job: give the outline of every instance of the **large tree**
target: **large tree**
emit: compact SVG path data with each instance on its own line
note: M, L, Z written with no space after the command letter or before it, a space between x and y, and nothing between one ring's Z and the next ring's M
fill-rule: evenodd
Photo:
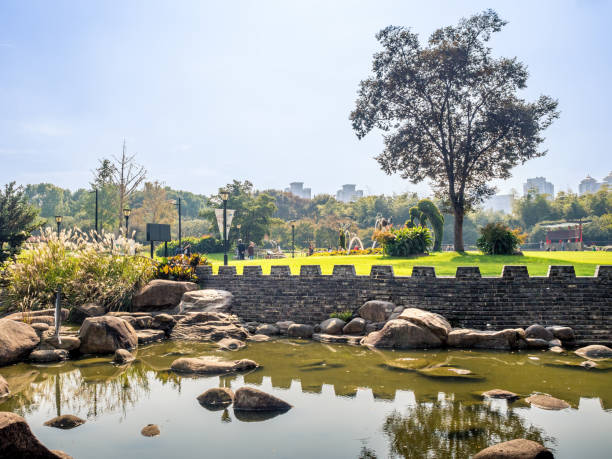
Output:
M39 227L40 223L37 218L38 212L36 208L28 203L27 197L23 188L15 186L15 181L4 186L4 191L0 188L0 261L4 261L9 256L15 255L18 251L22 243L30 236L31 232ZM8 244L8 251L5 251L5 244Z
M491 180L509 178L511 168L528 160L546 154L538 148L543 141L542 132L558 116L557 101L547 96L541 96L536 102L527 102L518 95L519 90L525 88L528 75L526 67L515 58L494 57L487 44L494 33L499 32L505 24L492 9L460 21L458 25L439 29L434 32L425 46L420 43L417 35L406 28L389 26L378 33L377 38L384 49L373 56L373 75L361 82L355 110L351 114L352 125L360 139L376 127L384 131L384 150L376 159L387 174L397 173L415 183L429 179L436 195L445 201L454 215L454 238L456 251L464 251L462 230L465 212L495 192Z

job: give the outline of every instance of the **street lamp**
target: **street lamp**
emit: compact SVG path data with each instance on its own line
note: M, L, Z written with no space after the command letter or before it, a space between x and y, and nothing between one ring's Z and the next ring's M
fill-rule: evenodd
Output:
M226 190L221 190L220 196L223 201L223 234L224 256L224 265L227 266L228 264L228 256L227 251L228 253L227 240L227 202L229 195Z
M95 193L95 228L96 234L98 231L98 189L96 188L93 190L89 192L91 193Z
M295 220L291 220L290 223L291 223L292 233L292 258L295 258L295 247L294 243L295 237Z
M127 238L128 230L128 223L129 217L131 213L131 209L129 208L124 208L123 210L123 214L125 218L125 222L126 236Z
M182 231L181 210L181 199L179 196L177 200L174 204L177 208L178 212L178 234L179 246L182 250Z
M57 225L57 234L59 238L60 232L60 228L63 216L58 215L54 217Z

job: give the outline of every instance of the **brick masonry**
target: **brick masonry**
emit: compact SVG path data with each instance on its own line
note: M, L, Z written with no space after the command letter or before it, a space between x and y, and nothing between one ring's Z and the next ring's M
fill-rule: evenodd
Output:
M573 266L550 266L547 277L529 276L525 266L504 266L501 277L482 277L478 267L458 267L455 277L437 277L433 267L414 267L412 277L394 276L392 266L374 265L369 276L356 276L354 265L335 265L332 275L321 275L320 265L303 265L299 275L291 275L288 266L272 266L270 275L262 275L261 266L245 266L242 275L237 275L235 266L220 266L218 275L213 275L210 265L199 267L197 273L201 287L228 290L234 295L233 311L246 321L273 322L284 320L314 324L328 318L330 313L348 310L354 311L368 300L377 299L391 301L398 305L417 307L441 314L447 318L453 326L482 329L524 328L534 323L545 325L565 325L574 328L580 343L612 343L612 265L599 266L593 277L576 277Z

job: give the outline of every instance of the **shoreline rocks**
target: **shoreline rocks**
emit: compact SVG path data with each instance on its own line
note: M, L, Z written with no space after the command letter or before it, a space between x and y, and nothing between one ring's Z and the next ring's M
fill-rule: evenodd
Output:
M135 358L132 353L124 349L117 349L115 352L113 359L113 363L121 365L129 363L135 360Z
M242 387L235 392L234 399L234 410L241 411L287 411L292 408L292 405L272 395L257 389L249 387Z
M155 279L150 282L139 291L132 299L132 310L135 312L144 312L170 310L176 310L181 302L183 295L187 292L199 289L198 285L192 282L184 282L159 279Z
M531 405L542 409L549 410L561 410L566 408L570 408L570 404L569 404L563 400L556 398L546 394L534 394L524 400Z
M404 349L431 348L437 348L442 346L443 342L437 335L427 328L422 327L412 322L398 318L387 322L382 329L371 333L361 340L361 344L381 348Z
M0 457L5 458L25 458L48 459L73 459L68 455L60 451L52 451L45 447L32 432L24 418L16 414L9 412L0 412Z
M207 289L195 290L187 291L183 294L178 307L178 313L205 312L218 312L229 313L231 309L231 304L233 296L230 292L224 290Z
M531 440L523 439L512 440L496 444L482 450L472 457L474 459L554 459L553 453L539 443Z
M79 349L82 354L106 354L113 353L118 349L133 349L138 347L138 337L133 327L126 321L120 318L106 315L101 317L87 318L83 323L79 332L79 338L81 342Z
M40 339L35 330L29 325L25 323L13 320L5 319L0 319L0 366L11 364L22 360L30 354L39 343Z
M578 349L574 352L579 356L589 360L606 359L612 358L612 349L606 346L600 345L590 345Z
M204 357L200 358L180 358L171 363L171 370L179 373L196 374L222 374L247 371L255 369L259 366L256 362L248 359L244 359L235 361L225 361L209 357L207 358Z
M215 410L224 408L232 404L234 400L234 394L232 390L228 388L211 388L206 391L197 397L198 402L203 406L209 409Z

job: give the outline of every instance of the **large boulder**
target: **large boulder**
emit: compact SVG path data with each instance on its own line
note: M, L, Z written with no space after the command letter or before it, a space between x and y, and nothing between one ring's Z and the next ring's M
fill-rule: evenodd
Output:
M399 315L398 319L406 320L420 326L428 329L443 341L446 341L448 334L452 328L450 324L442 315L426 311L416 308L407 308Z
M72 308L68 316L68 322L76 324L81 324L86 318L93 317L98 317L103 315L107 312L104 307L93 303L86 303L88 304L79 305Z
M53 318L55 314L55 308L49 308L45 309L33 311L28 311L27 313L19 312L8 315L3 318L6 319L18 321L22 322L26 320L34 322L39 321L39 317L43 317L40 321L46 323L49 317ZM65 308L61 308L61 313L62 321L66 320L69 314L69 310Z
M124 349L117 349L115 352L113 359L113 363L120 365L126 364L131 362L135 360L135 358L133 354L128 351Z
M137 337L139 345L143 345L158 341L165 340L166 334L163 330L149 329L136 330Z
M363 304L359 309L357 313L358 315L367 321L372 322L383 322L389 319L390 316L396 307L393 303L387 301L375 300L370 300Z
M569 327L565 326L550 326L545 328L552 333L555 338L560 340L563 342L573 342L575 339L575 334L573 329Z
M139 291L132 299L132 308L134 312L145 312L165 310L175 310L180 303L183 295L187 292L199 289L196 283L190 282L173 281L167 280L157 279L150 282Z
M257 327L255 331L255 334L260 335L264 335L271 336L280 334L280 330L278 326L274 324L262 324Z
M36 350L30 353L28 360L34 363L49 363L63 361L68 358L68 351L60 349L54 349L50 350Z
M568 408L571 406L563 400L556 398L546 394L534 394L524 400L531 405L535 406L542 409L551 410L559 410Z
M228 291L212 289L204 289L202 290L194 290L184 293L179 305L179 313L200 312L227 312L231 311L232 294Z
M0 319L0 366L2 366L17 362L28 356L33 349L39 344L40 339L35 330L28 324L14 320Z
M66 430L74 428L79 426L85 423L85 420L73 415L61 415L55 417L50 420L45 422L44 425L47 426Z
M80 340L77 336L62 335L58 338L55 334L43 340L43 343L57 349L61 349L65 350L69 352L79 349L80 345Z
M361 344L380 348L406 349L425 348L436 348L442 346L443 342L438 336L429 329L403 319L396 319L387 322L381 330L373 332L366 336L361 342Z
M172 330L170 337L177 340L204 341L211 341L216 342L226 338L231 338L243 341L248 337L248 332L241 324L237 317L229 314L210 312L201 312L187 315L179 320Z
M43 446L30 429L24 418L16 414L9 412L0 412L0 458L17 458L40 459L68 459L71 457L64 453L50 450Z
M234 394L232 390L228 388L220 387L222 388L212 388L207 390L203 393L197 397L199 403L207 408L212 409L218 409L226 407L232 404L234 398Z
M210 357L205 357L201 358L180 358L174 361L171 365L171 370L180 373L203 374L222 374L252 370L258 367L257 363L251 360L245 359L234 361L226 361Z
M288 337L299 338L311 338L314 332L314 327L310 325L304 324L293 324L288 327L287 332Z
M366 325L366 320L360 317L357 317L348 322L343 328L343 334L361 334L365 331Z
M447 343L449 347L464 348L491 349L508 350L517 349L523 341L523 329L506 329L499 331L485 331L469 329L456 329L451 331L448 335Z
M83 323L79 332L79 336L81 343L79 350L84 354L98 354L113 353L118 349L135 349L138 345L138 336L132 326L126 321L118 317L110 316L104 316L100 317L87 318Z
M487 447L472 457L475 459L553 459L554 457L552 453L542 445L534 441L525 439L515 439Z
M292 321L279 321L275 324L278 329L279 329L279 333L286 336L289 326L295 323Z
M234 401L234 410L251 411L288 411L292 406L288 403L272 395L257 389L249 387L242 387L235 392Z
M538 324L534 324L525 329L525 337L528 339L538 339L543 340L547 342L552 340L555 338L552 332L542 326Z
M320 332L323 334L340 334L346 324L346 322L338 318L330 318L320 323Z
M593 359L607 359L612 358L612 349L606 346L602 345L588 345L590 346L583 347L576 350L575 353L581 357L592 360Z
M0 400L4 397L9 395L10 393L8 382L0 375Z

